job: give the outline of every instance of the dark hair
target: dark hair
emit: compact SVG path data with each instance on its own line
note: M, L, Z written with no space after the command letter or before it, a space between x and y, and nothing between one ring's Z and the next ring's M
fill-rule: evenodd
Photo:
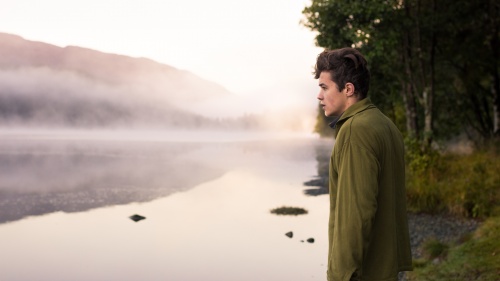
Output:
M369 87L370 73L367 67L367 62L361 53L357 50L353 48L341 48L343 49L330 50L326 50L318 55L315 68L315 78L318 79L321 73L325 71L330 72L331 80L337 84L340 92L344 89L346 83L350 82L354 85L356 94L361 101L363 99L367 97Z

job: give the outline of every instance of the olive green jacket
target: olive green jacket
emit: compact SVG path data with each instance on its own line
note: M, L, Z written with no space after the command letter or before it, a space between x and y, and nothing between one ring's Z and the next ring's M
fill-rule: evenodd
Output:
M329 251L327 277L329 281L346 281L351 280L388 281L396 281L398 272L412 270L411 253L406 208L404 149L403 138L396 126L367 98L350 106L338 119L334 127L336 139L330 161L330 207L329 232Z

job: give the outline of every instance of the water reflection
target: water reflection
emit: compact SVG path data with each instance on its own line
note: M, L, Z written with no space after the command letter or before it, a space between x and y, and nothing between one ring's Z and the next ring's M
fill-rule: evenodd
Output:
M315 150L317 165L317 172L316 176L312 179L305 182L304 181L304 185L313 188L308 188L303 191L307 195L315 196L327 194L329 193L329 164L331 152L333 148L334 142L332 139L330 145L327 145L329 141L325 140L325 145L315 146Z
M159 197L168 195L174 192L186 190L202 182L221 176L225 171L219 167L208 166L184 156L201 148L199 143L153 143L135 142L131 143L88 141L18 140L16 141L2 141L0 147L0 223L16 220L32 215L39 215L55 211L74 212L110 205L147 201Z
M17 281L40 280L73 280L77 281L98 280L180 280L184 281L207 280L297 280L324 280L325 273L328 196L309 197L303 194L303 182L316 174L315 147L332 147L327 143L310 139L297 139L288 141L213 142L209 143L155 142L50 141L46 142L20 141L2 141L0 149L1 165L1 213L5 223L0 226L0 246L5 262L0 263L0 280ZM269 213L271 209L283 205L300 206L310 211L307 215L296 217L275 216ZM136 223L128 218L135 213L148 218ZM17 208L18 214L3 215L10 208ZM315 243L300 242L312 237ZM287 231L293 231L293 238L286 237ZM87 212L69 213L80 209ZM45 214L27 218L21 217Z

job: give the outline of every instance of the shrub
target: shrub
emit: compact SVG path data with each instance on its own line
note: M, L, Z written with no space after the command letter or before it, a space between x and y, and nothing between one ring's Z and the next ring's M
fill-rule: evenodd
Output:
M432 238L423 242L422 247L423 256L429 260L432 260L438 258L445 258L449 247L447 244L445 244L434 238Z
M471 281L475 280L490 281L497 281L500 270L500 217L491 217L485 221L479 229L474 233L473 237L461 244L446 249L447 255L438 263L431 262L430 260L421 259L414 261L414 271L407 274L407 280L424 281L443 281L456 280ZM429 248L438 253L441 247L438 243L431 242Z
M410 148L407 152L407 188L408 208L413 211L434 212L446 211L452 214L468 217L483 218L498 214L499 210L497 206L500 199L500 157L495 150L479 151L469 155L461 155L451 154L441 155L434 151L418 154Z

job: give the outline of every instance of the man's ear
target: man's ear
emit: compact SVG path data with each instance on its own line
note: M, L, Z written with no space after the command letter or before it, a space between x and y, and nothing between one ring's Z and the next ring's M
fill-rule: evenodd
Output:
M349 97L354 96L355 90L355 86L351 83L349 82L345 84L345 86L346 96Z

